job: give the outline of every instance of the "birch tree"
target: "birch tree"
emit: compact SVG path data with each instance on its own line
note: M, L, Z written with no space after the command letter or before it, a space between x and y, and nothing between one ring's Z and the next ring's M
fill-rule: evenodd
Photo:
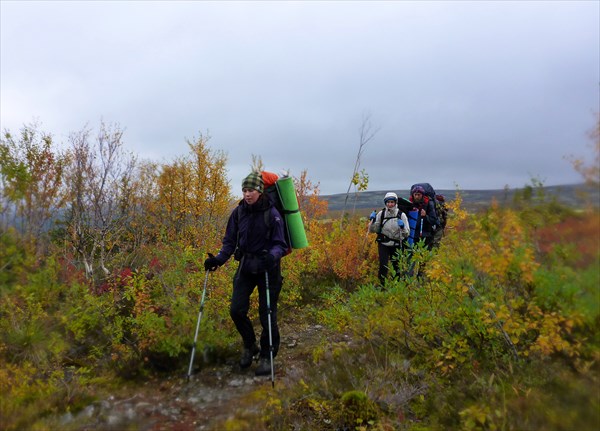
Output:
M67 186L70 194L69 209L66 221L69 243L76 257L83 264L87 278L92 278L98 269L104 277L109 275L111 259L122 247L119 243L126 228L126 223L133 210L130 198L133 185L132 178L137 159L123 150L123 130L117 125L108 125L102 122L94 140L91 136L91 130L85 128L71 135L70 140L72 155L72 161L67 179Z
M68 156L65 152L59 151L51 135L40 130L40 126L36 123L22 127L18 139L7 130L0 141L0 201L1 229L4 233L9 227L16 228L25 242L32 246L38 255L43 254L48 244L48 234L51 230L55 221L65 202L65 195L63 185L63 178L68 160Z

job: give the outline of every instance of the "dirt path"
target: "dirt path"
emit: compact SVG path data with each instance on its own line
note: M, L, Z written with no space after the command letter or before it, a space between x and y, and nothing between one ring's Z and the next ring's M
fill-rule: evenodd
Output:
M271 376L254 377L255 364L246 370L241 370L237 364L237 358L231 358L226 362L195 370L188 382L183 373L150 380L122 395L97 402L87 407L75 416L66 414L60 420L65 429L82 431L87 430L117 431L128 430L152 431L173 430L181 431L220 430L227 419L236 419L240 416L250 416L261 413L263 406L250 396L257 391L271 390ZM282 338L279 354L276 359L275 386L287 387L297 382L312 363L311 358L313 348L320 343L324 336L324 328L319 324L280 322Z

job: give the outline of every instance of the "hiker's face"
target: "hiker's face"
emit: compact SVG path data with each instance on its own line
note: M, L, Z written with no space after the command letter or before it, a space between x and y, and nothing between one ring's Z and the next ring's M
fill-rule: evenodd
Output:
M419 202L420 201L421 201L423 196L422 193L418 192L415 192L413 195L415 201Z
M387 208L391 208L390 209L396 206L396 201L392 200L388 200L386 203Z
M243 198L248 205L252 205L252 204L256 203L261 193L254 189L248 188L243 188L242 190L243 194Z

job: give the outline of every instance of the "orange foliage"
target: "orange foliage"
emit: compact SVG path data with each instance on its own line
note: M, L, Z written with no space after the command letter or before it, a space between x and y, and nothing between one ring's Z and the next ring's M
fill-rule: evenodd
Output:
M296 190L299 203L299 207L303 215L304 221L310 225L312 221L315 221L327 213L327 202L319 199L319 184L314 184L308 179L306 170L304 170L295 182Z
M322 269L325 273L330 270L348 287L355 286L371 281L376 273L376 265L378 261L374 244L374 236L369 234L367 228L360 219L353 219L342 229L335 227L335 223L329 226L330 234L322 245L321 255L323 264Z
M573 216L557 224L543 227L537 231L536 236L539 249L543 253L549 253L556 244L576 242L578 257L574 265L579 268L585 268L599 257L600 249L600 213L596 212L591 212L580 216Z

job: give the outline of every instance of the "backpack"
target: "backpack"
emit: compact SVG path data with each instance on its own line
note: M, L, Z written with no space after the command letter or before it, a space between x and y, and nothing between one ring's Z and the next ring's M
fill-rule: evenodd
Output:
M446 227L448 210L445 203L445 196L437 194L436 196L435 205L436 213L440 222L440 226L443 230Z
M444 195L436 195L435 189L428 183L416 183L411 186L410 192L411 196L413 191L415 187L419 186L423 188L427 197L433 202L438 222L436 225L444 228L446 224L447 213L447 209L443 203L444 199ZM437 197L437 196L441 196L441 200ZM443 214L443 220L442 217L442 212Z
M286 216L285 218L286 211L281 200L280 193L276 182L278 178L276 174L272 174L267 172L263 172L264 193L278 211L284 223L284 238L288 247L288 248L284 256L291 254L292 250L289 228ZM265 211L265 223L269 229L270 227L270 219L269 215L270 211ZM270 178L264 174L268 174L275 177L273 181L265 180L265 178Z
M398 209L406 214L413 209L413 203L408 199L402 197L398 197L397 205Z
M428 183L417 183L412 185L410 190L411 196L415 187L419 186L423 188L425 191L425 195L429 197L430 200L435 200L436 194L436 193L433 187Z

